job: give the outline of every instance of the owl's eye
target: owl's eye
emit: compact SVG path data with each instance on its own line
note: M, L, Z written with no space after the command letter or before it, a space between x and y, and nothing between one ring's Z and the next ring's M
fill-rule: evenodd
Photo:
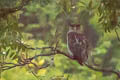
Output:
M70 24L70 27L74 27L74 25L72 24Z
M76 24L76 27L80 27L80 24Z

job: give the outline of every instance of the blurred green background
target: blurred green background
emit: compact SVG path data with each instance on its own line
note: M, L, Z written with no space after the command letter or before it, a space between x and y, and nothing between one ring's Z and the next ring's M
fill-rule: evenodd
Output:
M49 53L52 51L50 50L31 50L24 47L24 45L22 45L16 40L19 40L24 44L29 47L46 47L50 46L55 47L57 44L57 48L67 53L66 36L66 34L68 30L68 23L70 22L76 24L80 23L83 27L83 32L89 41L89 42L92 46L92 49L91 54L88 60L89 64L97 66L99 68L118 70L120 69L120 43L119 39L120 29L119 30L120 24L120 1L118 0L28 0L29 2L20 10L13 13L5 14L7 15L2 15L2 9L6 10L11 8L11 9L17 6L20 6L21 4L24 0L0 0L0 65L1 75L0 80L116 80L117 76L114 74L102 72L95 71L86 67L87 66L80 66L77 62L70 59L62 55L57 55L46 57L39 57L31 61L34 63L38 66L43 66L47 64L51 64L48 68L39 69L32 64L24 65L26 66L17 67L8 70L2 71L2 66L4 66L3 62L11 62L16 64L23 60L22 59L34 56L38 54L42 54ZM6 66L11 66L10 64ZM52 60L54 57L54 61Z

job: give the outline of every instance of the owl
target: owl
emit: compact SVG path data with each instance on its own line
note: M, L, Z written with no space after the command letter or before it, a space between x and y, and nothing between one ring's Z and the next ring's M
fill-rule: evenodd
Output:
M88 57L89 50L89 46L87 38L85 37L83 33L81 33L80 28L81 30L80 24L70 24L68 33L67 34L67 42L68 52L69 54L68 55L74 60L78 61L79 64L82 65L87 61Z

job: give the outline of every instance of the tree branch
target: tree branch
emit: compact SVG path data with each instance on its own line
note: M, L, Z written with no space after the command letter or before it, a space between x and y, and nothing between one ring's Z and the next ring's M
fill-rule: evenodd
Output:
M117 29L115 29L115 31L118 41L120 41L120 38L118 34Z
M42 54L39 54L34 56L30 58L25 59L23 63L22 61L22 64L18 64L10 63L7 64L12 64L14 65L6 68L1 69L3 70L6 70L14 68L19 66L23 66L27 64L30 64L31 60L35 59L41 56L50 56L58 54L61 54L73 60L69 55L66 55L68 54L57 49L53 50L57 53ZM91 65L86 64L84 65L91 69L95 71L104 72L112 73L117 75L119 79L120 77L120 71L118 71L110 69L103 69L97 68ZM36 48L27 48L27 47L25 48L34 50L41 49L47 49L51 47ZM50 66L48 65L46 66L40 68L40 69L45 68ZM54 49L52 46L51 49ZM25 45L24 44L24 46L25 46Z
M102 69L96 68L91 65L86 64L84 65L91 69L95 71L104 72L112 73L117 75L119 79L120 77L120 71L118 71L110 69ZM68 58L72 59L74 58L72 58L68 55L66 55L68 54L57 49L54 51L58 52L56 54L61 54L68 57ZM52 53L50 54L44 54L41 56L47 56L56 55L54 54L56 53ZM42 55L37 55L31 58L32 59L33 59ZM51 47L52 49L54 48L52 47ZM48 48L50 48L49 46ZM29 47L29 49L30 49L30 48ZM33 49L33 48L32 47L32 49ZM35 51L35 48L34 49ZM40 49L41 49L41 48L40 47Z
M120 71L117 71L109 69L102 69L96 68L90 65L86 64L85 64L87 67L95 71L104 72L112 73L117 75L118 77L119 79L120 77Z
M7 15L15 12L20 10L32 0L22 0L21 4L17 7L11 8L0 8L0 18L1 18Z

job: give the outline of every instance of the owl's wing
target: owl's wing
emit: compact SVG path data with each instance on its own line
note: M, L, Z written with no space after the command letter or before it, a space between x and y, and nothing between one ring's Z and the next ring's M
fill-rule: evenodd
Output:
M77 38L79 42L77 45L79 44L81 51L81 58L83 62L87 60L88 58L88 51L89 45L88 41L84 35L82 34L80 35L79 33Z
M68 46L71 53L73 54L74 58L75 59L81 64L86 61L88 57L87 48L88 45L87 42L88 44L87 40L84 35L76 33L77 32L72 32L68 33Z

